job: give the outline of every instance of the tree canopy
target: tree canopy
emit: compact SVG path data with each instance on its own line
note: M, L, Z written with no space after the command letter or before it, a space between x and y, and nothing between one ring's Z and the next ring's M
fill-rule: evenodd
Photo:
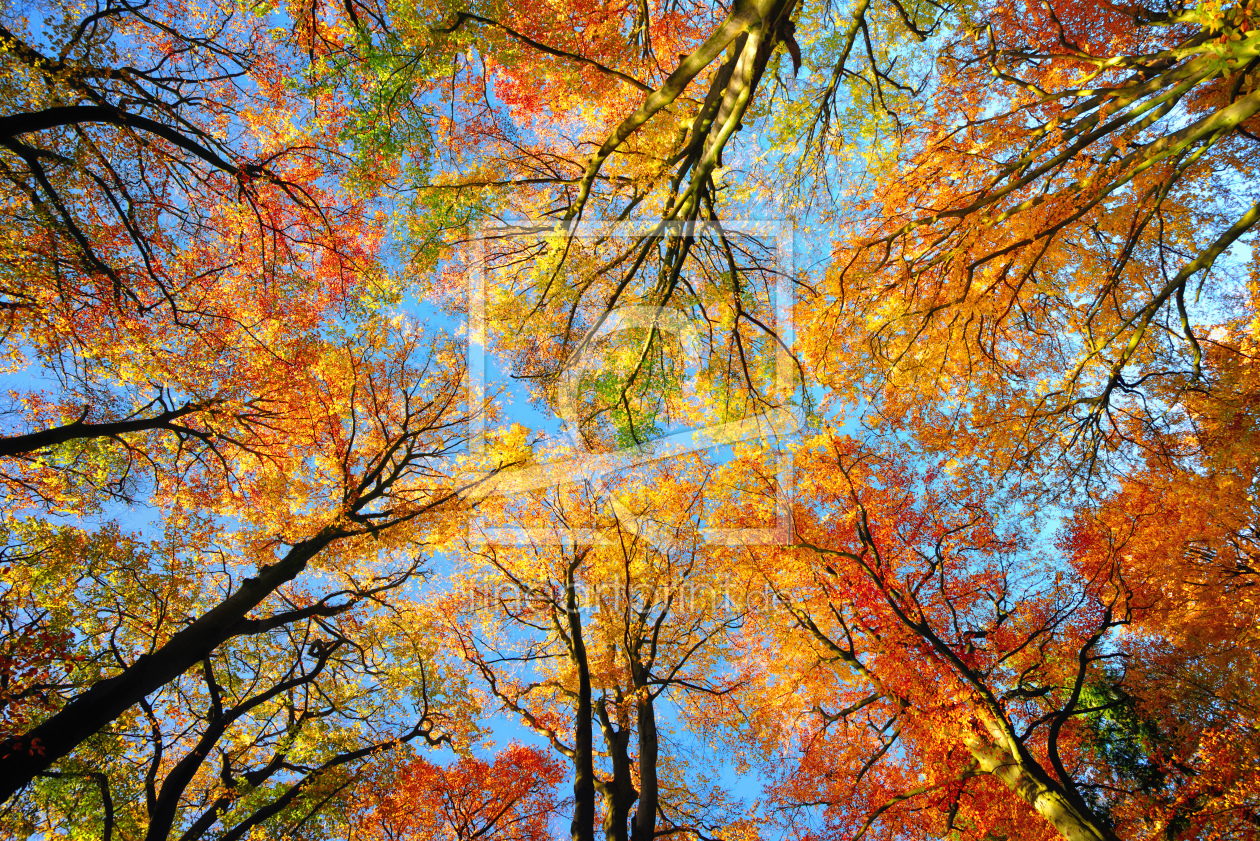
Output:
M1247 2L1020 0L96 0L0 2L0 795L0 834L116 841L593 839L1229 841L1260 836L1260 530L1260 378L1254 378L1259 339L1260 6Z

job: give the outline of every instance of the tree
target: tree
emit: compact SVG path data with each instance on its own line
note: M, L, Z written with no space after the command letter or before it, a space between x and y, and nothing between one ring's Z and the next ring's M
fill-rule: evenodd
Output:
M827 277L808 304L805 349L820 377L846 399L873 396L889 420L904 419L943 450L996 459L1011 470L1056 464L1064 474L1088 477L1143 440L1142 427L1173 428L1185 402L1218 386L1204 363L1219 324L1251 310L1252 300L1237 287L1235 262L1258 217L1248 187L1254 138L1251 123L1260 103L1251 83L1256 39L1248 6L1031 3L1018 6L982 6L961 20L942 52L932 110L895 145L896 164L878 169L870 196L858 205L859 223L839 243Z
M4 812L6 832L22 835L84 830L103 838L242 838L272 825L280 832L312 831L327 825L330 805L347 801L357 765L399 745L418 740L433 745L446 744L461 733L459 690L442 679L434 653L380 609L362 601L332 615L312 615L227 641L187 672L147 695L53 766L39 773L24 795ZM106 672L127 666L127 650L152 645L153 617L178 609L179 592L153 592L146 602L128 589L117 559L99 553L85 580L77 582L80 601L57 605L60 616L80 623L89 636L76 647L84 671ZM127 571L139 586L161 587L163 575L138 563ZM78 542L70 535L56 535L71 546ZM138 561L146 554L134 546Z
M763 829L809 838L1238 838L1253 835L1260 807L1254 695L1256 265L1244 253L1254 240L1257 30L1251 5L763 0L533 3L105 1L0 10L0 347L12 386L1 409L0 818L9 834L216 837L542 838L565 820L574 839L755 838ZM422 311L474 338L479 321L536 408L561 417L603 467L676 430L804 414L806 435L602 475L534 428L506 401L466 405L464 350L414 317ZM788 546L727 546L708 538L763 524L768 512L792 516ZM778 262L784 236L733 222L786 217L802 233L795 270ZM489 745L502 713L543 739L541 747ZM763 773L761 799L744 803L726 774ZM532 531L466 532L469 511ZM565 485L507 493L569 464ZM484 300L464 296L470 271L486 279ZM800 296L791 320L780 306L784 286Z
M282 83L285 73L300 73L291 44L271 37L262 18L210 4L194 15L175 2L117 3L107 0L91 9L58 8L33 34L28 20L8 14L0 34L3 39L2 212L11 235L3 245L5 363L55 387L51 397L38 386L10 396L6 409L14 426L0 445L11 495L54 507L90 504L99 489L127 499L145 467L164 477L197 467L229 477L282 449L291 367L310 364L312 337L332 318L384 296L372 196L356 189L337 138L346 117L328 98L308 99ZM302 131L285 130L276 120L295 111L306 115ZM60 445L63 459L48 460L37 453Z
M774 752L786 740L799 745L800 765L782 776L775 795L786 809L805 818L819 805L826 838L953 833L961 837L1108 839L1121 837L1087 797L1095 776L1081 738L1082 717L1116 707L1117 701L1092 703L1086 690L1117 655L1107 642L1115 629L1129 622L1128 593L1107 557L1073 568L1072 558L1053 558L996 513L1020 501L1005 498L991 505L993 486L980 477L928 467L900 452L864 447L836 434L817 438L798 455L796 483L803 501L795 513L795 546L772 552L745 551L744 564L767 582L783 610L758 616L758 634L765 649L756 686L746 703L766 708L753 731ZM741 470L761 470L754 460Z
M1257 818L1257 746L1253 735L1254 707L1252 697L1257 665L1254 657L1256 536L1255 532L1254 391L1246 333L1220 331L1203 364L1218 385L1210 395L1189 396L1191 435L1155 437L1147 442L1148 458L1096 509L1079 512L1072 525L1071 546L1077 565L1088 566L1108 558L1132 593L1134 633L1119 643L1128 656L1126 671L1112 676L1104 690L1124 700L1123 717L1102 724L1104 750L1118 743L1121 753L1108 799L1112 812L1134 821L1165 828L1174 837L1252 832Z
M815 127L792 126L830 150L840 116L870 122L840 102L849 90L864 90L885 109L919 84L898 69L897 38L908 33L923 38L935 31L944 6L889 1L855 7L851 19L795 2L740 2L720 11L702 5L585 3L565 11L538 4L492 4L484 8L420 7L404 16L372 3L356 4L362 39L354 49L383 69L363 82L375 92L367 103L378 143L415 164L418 213L469 208L535 235L529 244L502 245L505 270L493 279L510 314L504 334L549 337L514 348L521 375L540 380L541 391L553 393L565 365L589 350L590 336L624 307L647 306L678 312L699 325L717 401L777 407L792 400L758 378L752 345L762 342L787 350L784 325L766 317L766 277L777 270L758 253L766 244L723 228L724 218L757 218L773 186L750 187L726 172L742 172L763 149L751 129L804 84L827 116ZM673 356L663 323L653 323L640 339L636 362L590 411L593 418L622 411L632 415L638 393L667 371ZM583 232L583 223L652 219L595 253L566 235ZM787 82L779 69L787 56L795 73L803 67L825 68L831 81ZM449 119L423 102L426 91L449 103ZM434 135L445 138L445 156L433 156L426 147ZM802 20L815 28L804 48L795 37Z
M555 545L538 536L518 547L493 541L463 549L464 582L448 599L458 617L452 633L494 699L548 741L572 766L574 801L571 837L592 840L600 811L605 838L640 841L665 833L703 834L732 821L734 812L720 800L706 803L669 778L660 717L667 699L684 706L692 695L722 696L731 690L731 679L722 675L721 662L731 655L731 635L740 623L739 606L727 605L713 556L699 542L698 524L707 505L705 465L697 460L662 472L659 496L634 487L616 495L612 510L602 509L603 496L589 483L543 492L493 513L552 535Z
M91 677L74 696L30 730L5 740L4 790L7 797L141 700L198 664L225 642L319 616L335 616L408 582L421 567L414 559L390 568L390 550L413 543L426 528L442 527L437 515L461 508L456 480L431 468L432 459L464 440L458 406L459 372L441 369L455 360L424 358L426 348L418 336L404 337L379 328L331 350L321 370L313 371L311 422L306 432L315 456L301 470L282 474L283 486L266 474L250 477L276 494L275 505L259 512L256 522L238 534L208 527L208 542L187 547L202 556L226 552L229 556L209 602L167 616L164 608L149 644L110 668L110 674ZM297 598L294 604L285 589L315 561L330 574L343 569L345 579L318 597ZM257 572L240 578L237 569L253 570ZM370 562L375 557L385 562L380 568Z
M537 748L511 744L495 755L491 763L476 757L464 757L447 767L437 766L420 757L407 757L400 762L382 765L378 774L363 782L366 791L357 797L363 814L355 820L355 837L387 839L391 841L468 841L484 837L504 838L513 841L541 841L547 837L548 824L559 808L553 792L563 776L562 765Z
M301 638L302 626L356 615L424 574L423 564L403 550L462 507L456 479L432 465L464 441L460 358L449 345L379 316L381 305L396 296L381 247L379 194L341 147L349 113L331 95L288 85L285 76L306 73L301 26L279 36L264 17L232 6L105 2L92 9L59 9L43 23L7 13L3 25L2 173L7 225L4 353L10 367L33 376L28 388L8 395L12 426L0 440L14 571L5 581L5 705L3 798L43 779L28 795L40 800L52 780L73 780L105 730L131 727L142 710L153 727L148 743L115 742L116 750L150 752L144 820L125 818L155 838L171 832L210 748L257 714L328 673L325 655L276 657L276 668L246 681L253 693L234 698L240 647ZM288 729L254 737L275 746L275 764L223 765L223 790L198 795L208 811L188 832L204 833L238 795L236 773L254 787L292 775L283 744L308 725L301 712ZM159 511L166 544L151 552L117 527L53 529L55 519L121 505L126 518ZM173 769L163 763L190 735L168 731L170 713L151 712L172 696L208 709L191 729L198 747ZM133 785L112 769L90 772L101 788L103 833L122 826ZM323 774L320 766L250 814L229 834L275 816ZM327 769L360 760L374 749L361 743L327 756ZM90 572L71 563L76 546L94 559ZM314 569L333 584L326 592L304 581ZM193 692L187 674L199 668L205 685ZM390 738L430 735L415 728Z

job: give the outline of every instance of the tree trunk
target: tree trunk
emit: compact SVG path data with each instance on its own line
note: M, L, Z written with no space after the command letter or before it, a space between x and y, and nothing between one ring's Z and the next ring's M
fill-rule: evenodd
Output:
M575 714L574 775L574 815L571 825L571 837L573 841L594 841L595 798L596 794L592 743L593 733L591 687L589 668L583 638L573 573L580 560L580 556L569 569L566 582L566 609L572 648L572 654L578 670L578 696Z
M1039 814L1053 825L1062 837L1068 841L1118 841L1114 835L1096 816L1082 812L1073 806L1059 785L1049 778L1040 767L1029 767L996 741L976 733L963 739L964 744L976 759L980 769L995 776L1015 792Z
M617 726L608 714L606 704L602 699L598 706L599 718L604 739L613 770L613 779L600 784L600 790L604 798L604 830L606 841L629 841L630 813L637 795L633 783L630 758L628 753L630 730L625 726Z
M659 743L654 711L654 701L645 688L641 688L637 700L637 722L639 741L640 794L638 807L635 813L631 841L652 841L655 834L655 822L659 799L659 790L657 774Z
M206 658L219 644L232 637L242 619L276 589L299 575L315 555L344 534L331 528L307 540L296 543L283 559L261 568L256 577L245 579L231 595L166 641L155 653L143 655L119 674L96 683L65 705L61 710L25 734L0 742L0 803L10 797L31 780L134 705Z

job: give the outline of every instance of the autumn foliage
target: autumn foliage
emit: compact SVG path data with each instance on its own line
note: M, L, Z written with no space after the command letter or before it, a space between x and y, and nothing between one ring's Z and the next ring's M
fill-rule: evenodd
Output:
M558 807L555 791L563 776L561 764L539 749L512 744L494 756L492 763L475 757L462 758L447 766L434 765L420 756L382 766L362 783L363 789L358 795L360 813L355 819L351 837L416 841L464 841L484 837L504 838L510 841L540 841L549 837L548 826Z
M1256 162L1260 141L1260 6L1246 2L1019 0L478 1L45 0L0 6L0 835L17 838L424 841L697 839L1138 841L1255 838L1259 828L1260 412Z

